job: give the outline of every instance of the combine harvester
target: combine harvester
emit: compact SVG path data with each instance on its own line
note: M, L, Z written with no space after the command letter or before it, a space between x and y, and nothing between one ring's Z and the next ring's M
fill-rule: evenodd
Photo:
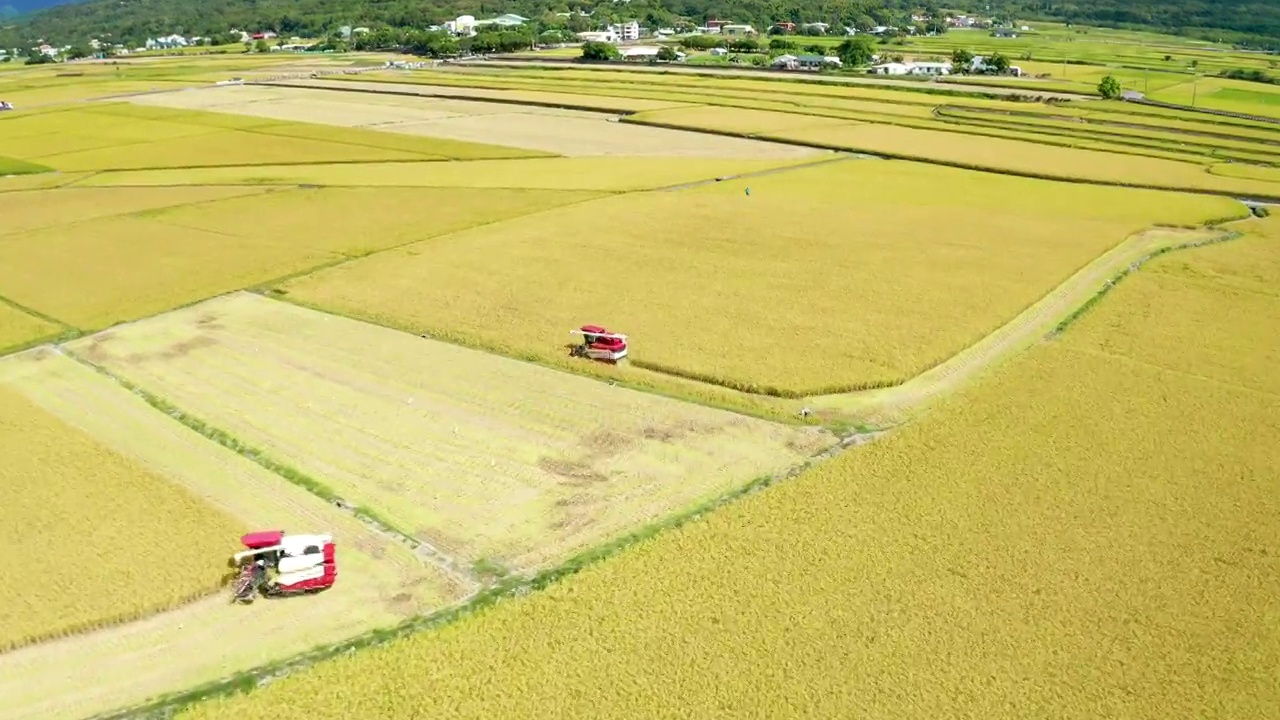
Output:
M575 357L583 357L611 364L615 364L626 357L628 353L627 336L621 334L611 333L603 327L594 325L585 325L578 329L570 331L571 335L583 335L583 342L573 348L571 355Z
M241 571L233 584L233 600L243 603L251 603L260 594L270 598L317 592L331 587L336 580L335 546L330 535L286 535L283 530L255 532L242 536L241 542L248 549L234 554L234 561Z

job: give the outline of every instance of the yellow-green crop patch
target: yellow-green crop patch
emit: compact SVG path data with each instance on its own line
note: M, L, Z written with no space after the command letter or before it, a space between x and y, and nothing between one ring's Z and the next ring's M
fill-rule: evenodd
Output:
M5 157L0 157L0 176L12 176L34 174L42 173L52 171L49 167L28 161Z
M1275 188L1263 182L1218 176L1208 173L1206 166L1161 159L1063 147L1003 138L967 136L960 134L885 125L856 125L807 128L769 133L764 136L826 145L926 161L938 161L980 169L1017 172L1035 176L1225 193L1259 193L1265 196L1276 196Z
M632 336L631 364L756 392L803 396L900 382L949 357L1010 319L1101 253L1154 223L1189 224L1245 214L1234 200L981 175L928 165L876 160L851 160L685 190L608 198L457 234L349 263L285 283L289 297L347 314L527 357L555 360L564 354L565 332L584 323L598 323ZM655 225L644 218L670 218L669 224Z
M481 160L463 163L444 162L321 164L126 171L97 174L79 183L86 186L249 185L322 185L327 186L501 188L619 192L667 187L806 164L825 157L764 160L642 157L585 157L514 160Z
M0 300L0 354L12 348L19 347L56 335L62 330L59 326L28 314Z
M152 314L220 293L242 288L328 263L487 222L508 218L594 197L592 193L527 190L330 188L286 190L126 215L8 235L0 239L0 295L81 329L92 329ZM172 188L168 194L200 192L207 196L261 193L260 189L230 188ZM97 189L82 192L149 195L158 189L111 190ZM0 202L21 194L0 194Z
M527 150L354 128L344 128L166 108L109 105L74 109L50 114L6 120L0 128L0 153L67 171L155 168L174 168L262 164L290 164L319 162L418 161L457 158L522 158L548 155Z
M147 188L57 188L4 193L0 194L0 244L21 240L23 235L46 228L66 226L107 217L157 210L162 208L192 205L259 193L265 189L228 187L151 187ZM85 232L88 228L80 228L76 232Z

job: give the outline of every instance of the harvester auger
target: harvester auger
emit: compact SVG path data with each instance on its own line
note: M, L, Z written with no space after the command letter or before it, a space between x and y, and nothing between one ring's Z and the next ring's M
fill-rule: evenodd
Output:
M240 571L232 585L233 602L252 603L257 596L276 597L318 592L330 587L335 583L337 574L335 546L330 535L288 535L281 530L256 532L242 536L241 542L247 549L232 556Z

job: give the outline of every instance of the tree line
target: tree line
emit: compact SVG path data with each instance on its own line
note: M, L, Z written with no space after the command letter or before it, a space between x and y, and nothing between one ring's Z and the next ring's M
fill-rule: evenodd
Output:
M712 18L751 24L763 33L776 22L825 23L838 27L910 26L913 12L941 17L940 3L905 0L635 0L625 4L606 0L364 0L90 0L70 5L61 5L10 20L0 31L0 47L29 47L40 39L58 45L82 42L94 37L128 45L169 34L216 36L233 28L250 32L271 30L283 36L332 37L341 26L422 30L467 13L480 18L508 12L530 18L533 36L550 31L578 32L632 19L648 27L686 27ZM954 0L944 5L950 10L994 16L1000 20L1055 19L1105 26L1139 26L1205 36L1217 35L1258 46L1280 45L1280 3L1251 0Z

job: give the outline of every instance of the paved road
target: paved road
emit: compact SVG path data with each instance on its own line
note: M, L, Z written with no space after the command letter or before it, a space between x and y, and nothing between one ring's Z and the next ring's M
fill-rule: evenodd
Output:
M676 73L707 76L714 75L760 79L778 79L790 77L807 80L860 86L900 88L914 90L936 89L999 95L1033 95L1064 100L1088 100L1097 98L1082 94L1041 91L1033 87L1020 89L948 82L925 82L879 78L790 73L782 71L764 71L732 68L698 67L671 65L656 66L576 63L572 60L529 60L491 59L487 60L465 60L440 65L438 69L462 72L489 67L515 68L520 67L571 68L586 70Z

